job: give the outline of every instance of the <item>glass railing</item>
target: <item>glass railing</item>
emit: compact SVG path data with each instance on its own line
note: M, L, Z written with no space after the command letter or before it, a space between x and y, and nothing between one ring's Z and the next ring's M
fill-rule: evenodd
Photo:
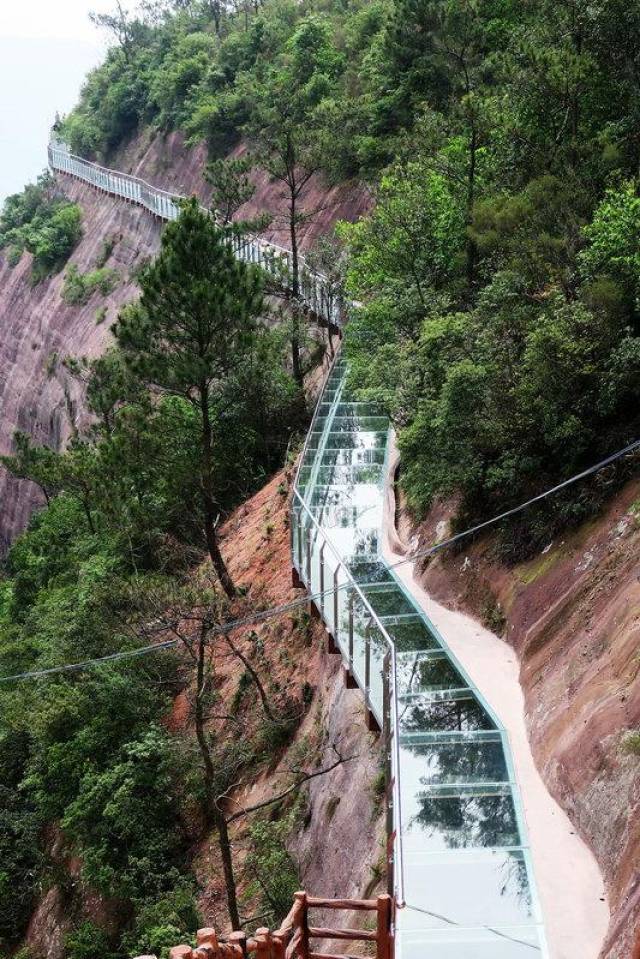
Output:
M389 421L375 405L358 403L349 393L344 360L338 358L329 374L307 438L294 489L291 523L293 561L350 673L364 695L367 710L383 732L388 761L390 788L388 817L390 885L397 904L395 954L403 959L522 959L547 955L521 804L506 732L438 631L413 600L381 554L384 488Z
M181 197L158 188L137 177L106 168L70 153L68 146L54 137L50 141L48 149L49 165L51 169L76 177L102 191L142 206L154 215L164 220L176 220L179 214ZM310 311L334 327L342 326L344 309L337 291L324 274L309 268L302 257L299 266L299 298ZM278 285L290 289L292 272L291 253L284 248L258 237L234 236L231 242L236 256L242 260L259 266L275 279Z

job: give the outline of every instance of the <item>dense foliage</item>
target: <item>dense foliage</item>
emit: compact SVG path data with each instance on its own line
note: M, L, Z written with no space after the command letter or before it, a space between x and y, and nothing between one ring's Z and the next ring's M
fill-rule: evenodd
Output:
M397 71L398 109L407 130L396 141L396 156L378 181L376 210L365 220L340 230L350 253L349 288L361 303L347 338L353 381L365 396L382 398L400 429L404 487L411 509L422 516L435 496L462 493L461 521L483 518L527 498L636 438L640 429L640 321L638 239L638 144L634 129L640 87L636 79L640 22L637 11L607 0L593 5L572 0L556 3L395 1L386 48ZM505 540L513 557L545 543L559 524L580 519L602 503L612 478L605 474L523 517Z
M44 682L6 685L1 689L0 750L3 774L2 820L0 838L3 854L0 876L0 941L5 949L22 934L36 896L57 880L66 883L63 865L72 849L82 849L84 878L106 896L132 902L137 912L149 897L169 892L185 867L188 839L177 814L179 759L167 734L159 724L176 677L176 665L157 656L152 667L138 660L84 674L54 677ZM0 670L3 675L130 649L139 642L127 627L129 567L113 534L89 530L75 495L68 493L57 496L12 549L0 604ZM64 827L64 844L54 843L51 831L57 821Z
M212 5L196 1L155 5L152 14L128 21L128 42L112 48L106 64L91 76L77 110L66 120L66 133L78 149L104 155L143 123L185 130L194 140L205 138L213 155L223 155L243 137L251 144L255 161L283 184L295 252L302 180L319 167L332 180L357 175L372 180L377 202L371 217L341 231L349 256L349 293L362 304L347 337L355 385L369 396L382 396L401 431L405 488L411 508L421 515L436 495L463 492L463 512L482 516L577 469L636 434L640 367L638 343L638 149L640 15L619 0L537 0L525 5L507 0L389 0L336 2L269 0L262 4ZM560 520L578 518L602 500L594 486L560 503ZM556 521L542 513L530 522L530 546L546 536ZM296 328L292 332L293 366L298 376Z
M176 590L211 546L205 531L210 520L214 539L218 521L284 462L293 429L301 425L305 407L286 368L283 336L256 321L262 303L260 275L234 259L222 233L195 204L187 204L179 220L164 231L160 256L140 275L141 303L125 308L115 329L116 347L94 362L67 362L68 371L84 380L93 423L58 454L17 434L15 454L2 460L14 473L38 484L48 502L10 552L0 587L0 676L133 650L148 641L148 624L175 602ZM21 938L36 897L55 883L67 889L69 855L80 855L84 885L118 904L122 935L105 939L104 931L85 918L75 897L77 924L66 945L70 956L161 951L197 925L193 880L189 878L189 850L197 836L185 813L199 796L190 749L170 735L163 721L171 700L185 683L178 657L160 653L152 657L109 663L93 670L0 685L0 945L3 951ZM237 771L251 743L235 751Z
M59 190L49 173L44 173L36 183L26 186L23 192L8 197L0 214L0 250L4 249L10 263L15 266L26 249L33 256L32 277L34 282L38 282L47 275L60 270L82 236L80 207L70 202Z
M92 73L62 132L76 152L105 159L145 125L207 141L214 200L228 220L252 194L249 171L254 162L280 183L284 201L279 214L290 230L296 293L297 229L307 216L303 189L318 170L333 182L356 176L370 181L376 202L368 218L346 225L319 245L315 261L358 302L346 338L353 383L362 397L384 403L398 427L407 500L418 516L440 495L461 494L461 521L503 509L638 436L640 424L640 12L621 0L272 0L226 4L213 0L160 0L143 4L143 15L97 15L115 38L104 64ZM260 275L236 263L211 219L191 203L165 232L161 256L139 275L142 299L119 316L115 348L91 364L66 364L87 383L87 402L95 421L60 453L36 447L19 434L8 468L38 484L48 503L11 551L0 586L0 676L116 652L139 645L146 598L168 588L208 551L224 583L216 542L217 522L282 462L291 436L304 422L301 312L292 309L289 330L259 324L263 290ZM81 852L83 880L120 904L125 921L117 942L80 915L66 946L71 959L161 951L197 922L188 865L191 836L181 814L184 757L161 721L180 680L173 658L160 656L38 682L0 685L0 944L3 951L19 941L36 896L59 879L70 854ZM80 236L80 213L44 178L7 202L0 221L0 244L14 261L25 248L33 254L35 277L60 268ZM579 519L603 501L611 477L606 474L526 518L507 540L513 558L544 542L559 524ZM254 828L252 862L268 913L279 914L296 883L278 826L263 822ZM104 260L91 275L68 270L63 295L77 305L116 281ZM244 138L252 157L226 165L221 159Z

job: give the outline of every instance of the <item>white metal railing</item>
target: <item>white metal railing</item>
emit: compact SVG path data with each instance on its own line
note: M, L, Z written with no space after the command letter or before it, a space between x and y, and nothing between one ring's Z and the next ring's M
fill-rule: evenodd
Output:
M77 178L104 192L141 206L157 217L166 221L178 219L180 210L180 202L184 197L158 188L135 176L110 169L72 154L64 142L52 136L48 148L48 161L51 169ZM239 259L259 266L277 281L278 285L287 289L291 289L292 267L292 254L286 249L261 238L235 235L231 240L234 252ZM299 259L299 296L305 307L328 324L339 328L343 323L344 308L340 297L335 294L330 283L325 275L309 268L304 259Z

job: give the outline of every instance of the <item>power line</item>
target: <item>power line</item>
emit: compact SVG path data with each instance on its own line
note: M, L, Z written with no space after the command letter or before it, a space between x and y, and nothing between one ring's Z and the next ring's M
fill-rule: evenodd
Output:
M640 440L636 440L590 467L516 506L454 535L432 546L409 555L387 567L391 571L420 558L425 558L514 515L597 472L621 458L640 449ZM86 669L143 656L176 647L182 640L173 639L131 650L127 650L71 664L62 665L40 670L32 670L6 676L0 676L0 684L25 680L45 678L50 676L81 671ZM348 582L313 594L307 594L299 599L238 618L214 628L211 633L217 636L232 632L241 627L266 621L296 610L312 601L321 600L345 589L352 589L352 584Z

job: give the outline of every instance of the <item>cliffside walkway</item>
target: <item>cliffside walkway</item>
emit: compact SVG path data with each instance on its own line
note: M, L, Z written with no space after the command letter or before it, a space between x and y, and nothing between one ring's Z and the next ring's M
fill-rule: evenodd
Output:
M389 421L374 404L357 403L348 393L345 362L339 357L329 374L313 418L295 482L291 520L294 580L310 590L316 612L326 625L329 651L342 655L346 683L362 689L370 728L381 730L388 767L388 876L394 905L392 926L393 956L406 959L543 959L548 955L520 798L507 736L499 720L424 612L418 607L382 554L384 484L389 438ZM65 146L52 140L49 150L50 167L78 178L111 195L122 197L169 221L178 215L177 198L137 179L74 157ZM261 240L237 240L237 256L258 264L286 285L289 268L288 252ZM303 268L302 295L310 310L333 325L341 325L340 306L325 288L323 276ZM287 954L309 957L309 944L299 940ZM262 954L276 956L261 943Z
M295 486L292 510L293 559L296 578L309 589L329 634L329 648L342 654L347 682L362 689L371 727L382 728L389 761L389 872L395 903L395 955L404 959L529 959L548 956L520 798L507 736L499 720L439 634L382 556L382 537L389 422L375 405L354 402L345 383L345 362L339 357L327 380L308 435Z
M141 206L160 219L167 221L177 220L180 210L180 202L184 197L160 189L135 176L110 169L72 154L64 142L52 137L48 147L48 159L50 168L78 179L107 194ZM329 326L338 328L342 325L343 315L342 303L326 276L310 268L303 258L299 259L299 297L305 307ZM262 267L280 286L287 287L292 273L291 251L258 237L233 236L231 240L236 258Z

